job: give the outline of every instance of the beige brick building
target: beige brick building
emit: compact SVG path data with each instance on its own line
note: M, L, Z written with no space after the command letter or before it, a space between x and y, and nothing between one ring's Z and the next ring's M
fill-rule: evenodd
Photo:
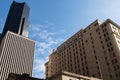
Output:
M97 20L92 23L84 29L82 29L75 34L58 47L57 48L57 49L53 51L49 57L49 61L45 64L46 68L46 72L45 74L47 79L57 74L61 71L65 71L77 74L86 76L91 77L101 78L105 80L119 80L120 78L120 26L116 24L116 23L109 19L108 19L104 22L103 23Z

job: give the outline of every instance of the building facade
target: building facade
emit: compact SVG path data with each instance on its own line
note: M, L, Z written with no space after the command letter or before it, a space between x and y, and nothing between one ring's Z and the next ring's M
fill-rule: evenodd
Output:
M18 3L14 1L13 1L12 5L11 5L9 13L3 30L1 39L0 48L0 80L6 80L8 76L9 73L14 73L19 74L26 73L31 75L29 76L32 76L33 64L34 55L35 41L28 38L27 36L28 34L28 30L27 30L29 25L28 24L29 7L28 7L26 3Z
M119 80L120 78L120 26L116 24L116 23L109 19L108 19L104 22L103 23L97 20L92 23L84 29L82 29L75 34L58 47L57 48L55 51L53 51L49 57L49 61L45 64L46 68L46 74L45 72L46 78L46 79L51 77L63 70L69 72L73 73L90 77L94 77L99 78L105 80Z
M20 74L25 73L30 74L31 77L32 75L33 66L34 52L35 42L32 40L25 37L19 35L12 32L8 31L6 35L4 37L1 43L0 50L0 80L5 80L8 76L9 73L13 73Z

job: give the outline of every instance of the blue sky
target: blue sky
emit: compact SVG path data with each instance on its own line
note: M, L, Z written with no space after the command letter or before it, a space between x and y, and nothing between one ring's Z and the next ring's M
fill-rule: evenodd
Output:
M30 11L29 22L30 20L29 37L35 40L36 42L36 46L34 63L33 74L34 77L43 78L44 78L45 69L44 64L47 60L48 62L48 57L52 50L54 49L71 36L75 33L82 28L84 28L91 23L97 19L101 20L99 21L104 21L109 18L113 20L115 22L119 24L120 24L120 5L120 0L14 0L20 2L21 2L25 1L29 6L31 10ZM1 32L7 16L9 8L13 0L1 0L0 3L0 32Z

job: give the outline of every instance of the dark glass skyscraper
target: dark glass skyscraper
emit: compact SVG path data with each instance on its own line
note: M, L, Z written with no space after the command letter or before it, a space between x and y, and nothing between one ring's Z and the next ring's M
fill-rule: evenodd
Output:
M2 37L4 37L4 35L8 32L6 31L10 31L16 33L20 35L22 35L26 37L28 36L28 29L29 25L28 18L30 9L26 3L25 2L23 3L19 3L14 1L11 6L8 14L4 28L2 33Z

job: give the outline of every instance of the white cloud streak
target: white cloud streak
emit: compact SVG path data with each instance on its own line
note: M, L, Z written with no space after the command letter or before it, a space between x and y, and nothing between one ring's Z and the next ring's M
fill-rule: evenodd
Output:
M34 72L38 72L36 73L40 72L43 72L44 74L45 68L44 63L48 60L39 59L35 59L35 63L36 65L34 67Z
M4 26L4 23L2 19L0 19L0 31L1 33Z
M49 30L49 26L53 26L54 24L46 22L48 23L43 25L41 24L34 24L30 25L30 36L29 34L30 38L31 38L35 40L36 40L36 44L35 57L34 61L33 76L35 77L42 78L45 72L45 68L44 64L48 61L48 57L52 50L53 50L54 46L59 44L60 43L64 41L64 39L60 38L55 38L59 32L58 33L56 32L52 32Z

